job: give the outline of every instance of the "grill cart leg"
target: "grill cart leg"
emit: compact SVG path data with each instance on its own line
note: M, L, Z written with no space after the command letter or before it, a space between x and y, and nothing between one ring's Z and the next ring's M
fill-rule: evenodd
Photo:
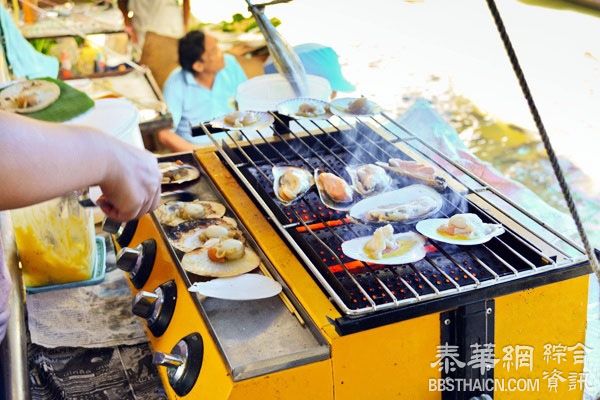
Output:
M441 344L456 350L454 353L458 355L457 359L465 363L462 367L458 366L453 370L442 370L442 379L450 378L456 382L461 381L466 382L465 386L459 387L465 390L443 391L442 400L454 400L489 399L493 398L493 385L491 391L484 382L490 382L494 377L493 369L494 361L494 318L495 312L494 299L469 304L441 314Z

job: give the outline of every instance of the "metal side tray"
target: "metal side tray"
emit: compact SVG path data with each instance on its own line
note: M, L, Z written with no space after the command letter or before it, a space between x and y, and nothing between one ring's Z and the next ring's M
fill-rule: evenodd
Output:
M330 358L330 349L313 322L232 209L209 176L204 171L191 153L183 153L160 158L158 162L168 162L179 161L191 165L201 171L198 179L178 185L163 185L163 201L191 201L196 198L205 201L216 201L227 207L225 216L235 219L248 244L261 258L260 273L271 277L279 282L283 288L282 294L268 299L248 301L233 301L210 298L194 295L197 308L206 322L216 343L229 367L233 380L241 380ZM189 288L194 282L203 281L208 279L186 272L181 265L182 252L168 245L175 264ZM160 225L154 214L155 221L160 228L162 239L168 243L169 227Z

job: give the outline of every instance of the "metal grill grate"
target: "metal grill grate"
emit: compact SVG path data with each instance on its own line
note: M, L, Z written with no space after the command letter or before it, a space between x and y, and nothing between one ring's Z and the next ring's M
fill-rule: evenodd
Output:
M493 212L469 199L468 195L481 196L480 192L493 189L434 149L384 114L364 120L349 121L341 118L335 120L339 123L306 120L294 122L298 125L290 129L289 120L273 113L276 121L269 139L260 132L255 132L258 139L253 141L243 131L237 139L232 132L225 132L233 146L224 142L218 145L224 159L285 237L341 311L348 316L354 317L467 292L542 273L550 269L572 265L576 260L558 246L539 236L515 220L516 226L534 236L533 242L505 224L506 232L483 245L469 246L455 246L431 240L427 241L427 256L417 263L391 266L365 263L348 258L341 250L342 241L372 234L376 227L352 222L346 216L346 212L331 210L322 204L314 188L295 204L287 207L275 200L271 168L276 165L295 165L312 171L317 168L332 172L350 181L345 170L347 166L388 160L390 158L413 159L397 145L402 144L416 150L409 142L416 141L438 155L438 161L428 160L451 177L453 173L447 165L466 174L479 185L477 189L470 189L462 185L451 185L441 193L445 204L435 217L448 217L456 213L471 212L478 214L484 222L499 223L497 209ZM393 186L398 188L420 182L395 176ZM393 224L395 233L414 230L414 224ZM212 137L206 127L202 126L203 131ZM450 187L461 187L460 192ZM510 203L521 212L525 211Z

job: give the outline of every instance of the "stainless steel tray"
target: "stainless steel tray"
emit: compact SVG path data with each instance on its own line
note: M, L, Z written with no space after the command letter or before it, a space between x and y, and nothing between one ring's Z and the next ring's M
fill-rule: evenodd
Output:
M226 215L235 219L250 245L260 257L264 267L260 272L271 276L283 285L282 295L268 299L252 301L229 301L193 295L198 309L208 326L230 370L234 380L241 380L272 372L329 358L330 349L320 332L237 216L208 175L204 171L191 153L182 153L159 158L159 162L180 160L199 169L201 178L188 184L164 186L169 190L184 190L197 195L200 200L216 201L225 205L227 209ZM182 253L169 246L175 265L189 287L195 281L205 279L187 273L181 266L179 257ZM168 243L166 231L161 227L162 240ZM160 226L154 214L154 221ZM294 312L290 312L290 303Z

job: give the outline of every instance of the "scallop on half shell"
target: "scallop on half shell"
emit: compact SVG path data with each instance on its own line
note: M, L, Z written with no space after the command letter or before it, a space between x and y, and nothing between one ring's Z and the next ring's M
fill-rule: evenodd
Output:
M184 222L192 220L211 218L222 218L226 211L225 205L216 202L195 200L190 202L176 201L170 201L159 206L154 213L161 224L174 227Z
M416 262L424 258L426 254L425 246L426 240L420 235L411 231L394 234L392 225L387 225L376 230L373 235L353 239L342 243L342 250L345 255L353 259L371 263L387 265L398 265Z
M240 275L250 271L258 267L260 263L260 259L256 253L251 249L233 238L223 240L212 240L203 247L195 250L184 255L181 261L182 267L187 271L196 275L212 277L228 277ZM224 256L220 261L214 261L209 252L216 249ZM229 258L227 253L235 253L235 257Z
M274 179L274 193L278 200L286 206L291 204L302 197L311 188L314 183L312 175L305 169L293 166L275 166L272 168L272 172Z
M234 238L243 242L245 241L241 231L237 229L237 223L231 218L225 217L221 218L206 219L193 221L179 225L169 233L168 238L171 245L182 252L187 253L203 246L206 241L215 238Z
M323 172L317 168L314 172L315 181L319 194L322 203L329 208L340 211L347 211L352 206L352 202L354 198L352 186L347 183L344 179L330 172Z
M189 165L178 160L174 162L162 162L158 163L159 168L162 174L162 179L161 184L178 184L190 181L197 179L200 175L199 170L191 165Z
M363 196L375 195L384 191L388 188L392 180L383 168L374 164L364 164L357 166L349 166L345 168L352 180L352 185L355 191Z

